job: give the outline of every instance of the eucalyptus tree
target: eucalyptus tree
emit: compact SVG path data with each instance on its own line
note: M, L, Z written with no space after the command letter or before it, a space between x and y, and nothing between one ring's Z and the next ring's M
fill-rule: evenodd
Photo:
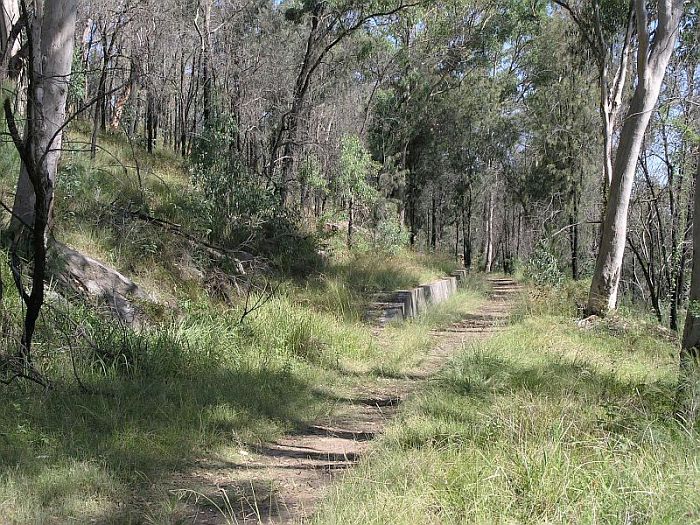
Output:
M626 242L629 205L638 160L647 127L660 92L668 63L675 47L684 4L682 0L660 0L657 5L656 13L651 12L643 0L634 0L634 11L638 44L636 52L636 83L617 146L609 197L604 220L601 240L587 306L589 313L603 314L616 308Z
M4 111L9 130L22 162L13 210L12 228L14 237L12 252L12 268L16 284L26 307L21 343L17 356L19 363L15 374L37 380L32 365L32 341L36 323L44 300L44 283L46 276L47 252L47 239L51 225L56 177L66 119L66 103L73 56L74 36L77 12L77 0L35 0L29 9L23 4L22 15L28 56L27 72L28 86L25 129L23 134L19 132L10 99L4 100ZM30 247L29 252L33 267L30 290L25 290L22 276L20 250L28 238Z
M482 98L482 110L497 113L503 109L498 88L491 89L490 77L495 80L494 67L503 57L503 43L508 33L505 29L510 16L491 3L476 1L455 1L428 5L423 11L413 11L392 28L391 41L395 42L396 52L395 68L389 82L379 89L372 121L369 128L370 142L375 156L385 162L396 162L405 175L404 196L404 221L409 229L411 244L415 244L420 231L426 226L432 230L426 233L429 246L437 244L440 221L439 204L442 199L440 187L441 172L445 165L454 166L454 155L464 160L468 155L448 143L452 140L461 141L452 130L465 128L453 115L464 115L460 108L472 98ZM472 129L483 138L497 136ZM493 93L492 100L483 100L483 93ZM461 184L462 191L468 192L468 186ZM443 161L445 155L450 159L446 165Z
M549 226L547 242L553 245L561 238L568 239L569 263L572 279L578 279L589 258L584 250L584 237L591 234L583 227L599 217L596 205L595 191L591 191L597 184L596 172L599 167L601 143L597 138L596 94L594 88L596 72L589 62L575 53L577 43L570 35L570 23L556 13L542 21L539 33L528 50L523 69L525 76L523 95L525 110L522 116L524 131L522 156L528 156L530 162L520 170L519 183L523 199L528 207L551 199L556 201L561 212L553 224L541 220L539 224ZM541 230L539 236L546 235Z
M327 1L303 0L285 5L285 15L288 20L305 25L307 29L303 55L297 70L290 99L287 103L287 109L282 113L271 140L268 169L271 179L275 179L274 174L279 171L278 191L282 202L286 201L287 194L298 143L299 123L302 112L306 109L308 94L317 72L327 58L350 36L373 24L378 24L419 3L402 0L378 0L368 1L346 0Z
M377 199L377 190L371 185L370 180L378 171L378 167L364 147L358 136L348 135L342 138L340 164L337 177L334 182L334 188L339 198L343 200L346 205L348 221L347 234L347 247L352 249L353 241L354 221L355 211L358 206L368 205Z
M634 13L630 0L553 0L554 4L562 7L571 17L578 29L586 49L591 55L598 69L598 83L599 96L598 101L601 120L601 135L603 139L603 168L602 189L603 201L606 202L609 188L612 183L614 155L614 136L618 126L620 112L624 107L626 87L630 71L630 58L634 51Z

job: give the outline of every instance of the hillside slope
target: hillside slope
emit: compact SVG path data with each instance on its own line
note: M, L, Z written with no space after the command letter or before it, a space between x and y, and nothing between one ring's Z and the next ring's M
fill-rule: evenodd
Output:
M36 337L37 365L53 385L44 395L33 385L17 382L2 388L5 401L0 407L0 515L9 523L87 521L123 523L165 519L178 514L178 496L162 489L160 483L204 456L236 460L243 445L266 442L329 411L334 396L342 396L358 384L383 376L399 376L418 362L431 345L430 328L455 321L478 302L486 287L476 278L458 296L417 321L388 327L378 335L361 321L361 313L373 292L413 286L449 272L456 266L448 259L401 251L397 253L347 252L331 238L326 240L326 260L320 258L313 231L287 231L298 241L281 243L280 251L258 240L244 251L262 248L258 269L241 276L211 254L208 244L237 250L236 241L213 238L208 230L206 206L180 160L163 155L148 156L113 137L106 137L95 162L85 153L85 135L72 133L62 162L57 190L55 238L114 268L141 285L152 300L141 305L150 320L142 331L132 331L81 300L66 302L54 296L45 307ZM21 311L16 291L6 285L0 335L4 349L16 344ZM9 204L16 164L7 146L1 154L6 166L0 182L3 201ZM11 283L5 252L0 252L0 269L4 283ZM262 307L243 316L260 298Z

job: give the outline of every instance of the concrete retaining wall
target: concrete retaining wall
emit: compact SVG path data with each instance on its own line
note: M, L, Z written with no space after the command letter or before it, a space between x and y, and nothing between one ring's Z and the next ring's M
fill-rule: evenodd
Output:
M383 325L393 321L401 321L414 318L426 311L430 306L440 304L457 292L459 282L466 280L467 272L464 268L454 272L449 276L430 283L412 289L378 294L366 312L365 319L376 324Z

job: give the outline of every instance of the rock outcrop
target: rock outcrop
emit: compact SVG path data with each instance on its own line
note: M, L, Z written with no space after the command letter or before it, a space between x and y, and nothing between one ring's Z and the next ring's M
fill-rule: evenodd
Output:
M96 302L100 308L105 308L112 315L124 323L133 326L139 326L143 317L139 310L138 303L151 301L150 297L135 283L117 271L96 260L89 257L59 242L54 242L51 246L53 258L51 275L61 286L78 294L82 297Z

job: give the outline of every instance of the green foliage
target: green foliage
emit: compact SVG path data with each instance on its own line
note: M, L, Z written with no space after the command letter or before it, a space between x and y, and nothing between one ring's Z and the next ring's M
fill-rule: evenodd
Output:
M329 185L327 180L323 175L321 163L317 157L313 155L307 155L304 159L300 167L299 174L300 181L310 189L315 191L322 195L327 195L329 192Z
M247 231L257 229L279 216L278 201L270 188L248 171L244 164L235 156L231 147L237 132L234 119L226 116L219 116L210 127L204 130L192 155L191 175L193 184L201 191L209 206L209 223L214 237L220 239L239 238L244 236Z
M398 218L394 216L389 216L378 221L372 230L372 245L375 251L384 251L391 254L397 254L409 244L409 233Z
M558 258L544 242L539 242L527 262L525 268L524 274L525 278L538 286L557 286L561 284L563 280L563 275L559 267Z
M79 104L84 100L86 92L86 79L87 73L84 69L84 66L82 58L82 51L80 47L76 46L73 54L70 79L68 93L68 101L72 104Z
M338 175L334 182L334 188L337 195L341 198L347 200L353 199L356 204L368 205L375 201L378 197L377 190L369 183L369 177L376 175L379 166L373 161L371 156L366 150L358 136L354 135L347 135L342 138L341 147L340 167Z

